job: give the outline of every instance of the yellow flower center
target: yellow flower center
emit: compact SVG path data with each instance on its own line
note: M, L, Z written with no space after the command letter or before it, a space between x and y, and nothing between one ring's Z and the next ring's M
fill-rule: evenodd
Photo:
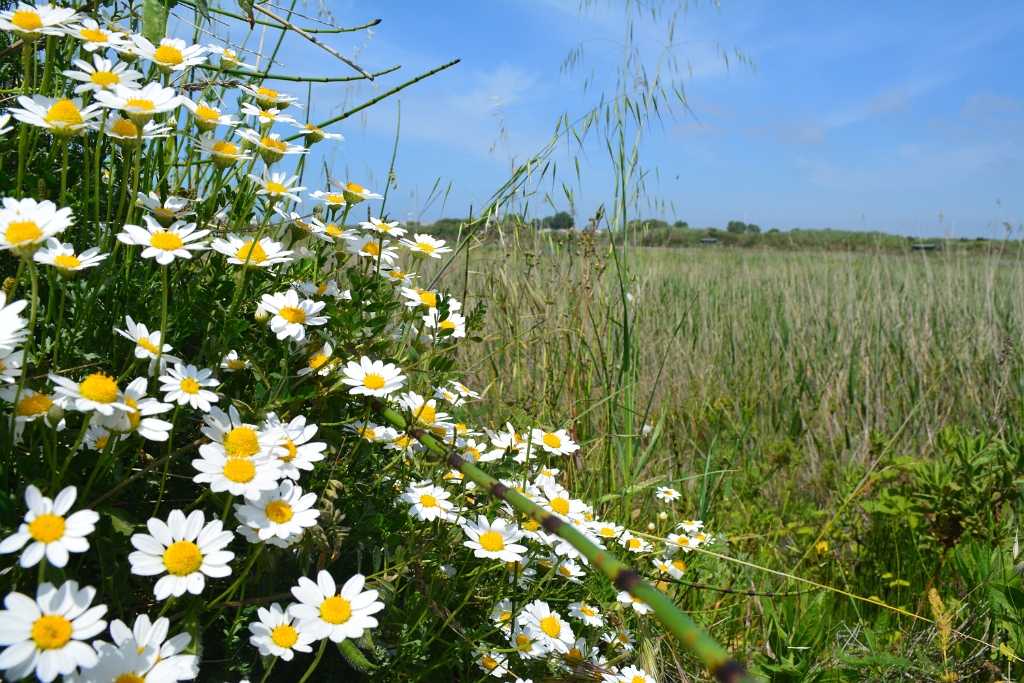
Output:
M548 447L556 449L560 448L562 444L561 439L557 434L553 433L545 433L542 439L543 443Z
M334 193L330 193L325 196L325 202L332 204L345 204L344 196L342 194Z
M287 145L284 141L266 136L261 138L260 144L265 147L277 152L285 152L287 148Z
M528 652L531 648L533 643L529 636L524 633L519 633L516 637L516 646L517 650L524 652Z
M225 463L222 471L225 478L235 483L248 483L254 479L256 472L255 464L249 459L245 458L228 458Z
M95 441L94 446L96 450L104 450L109 442L109 435L103 435L96 438Z
M329 356L321 352L315 354L311 356L308 362L309 369L317 370L325 364L329 358Z
M474 461L479 461L481 457L481 453L479 449L474 447L467 447L464 451L472 457Z
M203 561L203 556L198 546L194 542L183 540L172 543L163 553L163 562L169 574L176 576L186 576L199 570Z
M348 182L346 185L346 190L354 194L362 194L366 192L366 188L357 183L353 182Z
M418 292L420 301L423 305L429 308L436 308L437 304L437 297L434 292L427 290L421 290Z
M425 242L417 242L416 247L421 251L425 253L430 254L434 252L436 248L432 244Z
M297 642L298 636L297 630L292 625L282 624L275 627L271 632L270 636L273 643L279 647L284 648L291 648Z
M20 9L15 11L10 22L23 31L35 31L43 27L43 23L41 17L36 11L25 9Z
M70 270L78 268L81 264L80 258L72 254L60 254L54 257L54 265L59 268Z
M364 387L373 390L380 390L385 384L385 380L381 375L374 373L369 373L364 376L363 383Z
M137 429L141 420L141 415L138 409L138 405L137 401L125 396L124 403L132 409L128 413L128 418L132 429Z
M598 535L604 538L612 538L616 536L616 532L614 528L610 527L601 527L598 531Z
M138 127L131 121L124 118L119 118L113 122L110 129L112 133L121 137L138 138Z
M220 111L214 108L201 104L196 107L194 114L196 117L204 121L215 121L219 119L221 114Z
M30 396L26 396L19 401L15 411L16 415L26 417L45 413L49 410L53 403L52 399L47 394L37 393Z
M495 659L489 655L484 655L481 660L481 665L489 671L494 669L498 666L499 662Z
M142 112L152 112L155 108L155 103L151 100L144 98L128 98L125 103L125 109Z
M184 244L182 239L177 233L163 230L159 230L151 235L150 242L151 246L158 249L166 251L173 251L182 248Z
M40 515L33 520L28 526L30 536L36 541L46 544L51 543L63 537L65 529L65 521L63 517L58 515L48 513Z
M434 406L428 403L425 403L416 414L416 419L422 423L428 425L432 425L436 418L436 410Z
M114 683L145 683L145 678L138 674L133 672L129 672L121 674L114 679Z
M566 577L572 577L572 571L568 565L559 565L558 572L562 575Z
M632 550L636 550L640 548L642 544L640 540L635 538L630 538L632 539L628 539L627 544L628 549Z
M240 426L232 429L224 435L223 444L225 451L230 458L245 458L250 457L259 452L260 448L257 433L253 428L245 426Z
M233 370L239 370L245 368L245 360L235 358L227 361L228 367Z
M677 570L681 572L686 571L687 567L684 561L677 559L672 561L672 566Z
M275 90L269 88L263 87L259 87L256 92L258 96L268 99L275 99L279 97L279 92Z
M380 248L378 244L374 242L368 242L363 246L363 251L370 255L375 257L379 257L380 253Z
M220 57L227 62L232 63L237 62L237 54L235 51L228 49L224 49Z
M646 681L644 677L639 675L634 675L631 680L630 683L646 683Z
M539 623L541 630L550 637L557 638L561 632L561 623L557 616L553 615L548 615L540 620Z
M37 241L42 237L43 233L37 224L33 221L14 221L9 223L5 233L6 241L10 244L15 246Z
M325 233L333 237L337 237L342 235L343 231L335 224L332 223L325 226Z
M181 380L179 387L182 392L193 395L199 393L200 389L200 385L194 378L186 377Z
M79 392L81 396L91 401L105 404L114 402L117 398L118 394L118 387L114 379L109 376L102 373L93 373L86 377L79 385Z
M238 154L238 146L228 141L216 141L211 148L214 154L226 156L234 156Z
M278 524L282 524L287 522L292 519L294 512L290 504L284 500L279 500L270 501L265 508L265 514L268 520Z
M323 621L333 625L338 625L346 623L351 617L352 613L351 603L339 594L326 599L321 603L320 610L320 616Z
M358 432L362 437L369 441L372 441L376 439L376 430L372 427L368 426L360 429Z
M100 86L106 88L116 84L120 82L120 77L115 73L108 71L95 71L89 76L92 83Z
M285 185L279 182L270 180L265 182L265 188L269 193L274 194L283 194L287 192L287 189Z
M583 603L580 608L580 612L586 616L591 617L596 616L596 611L587 605Z
M510 620L512 615L511 611L501 611L498 617L498 621L501 623L506 622Z
M184 60L181 50L171 45L163 44L154 51L154 59L157 63L174 66L181 64Z
M235 258L243 262L247 260L251 263L259 264L267 259L267 253L260 243L250 240L243 244L243 246L236 251Z
M421 494L419 501L421 506L427 508L431 508L438 507L438 502L436 497L430 494Z
M59 615L43 615L34 621L31 630L31 637L38 649L43 650L51 650L63 648L70 640L72 633L72 623L64 617Z
M302 308L287 306L280 309L279 308L278 315L290 323L297 324L303 324L307 318L305 312Z
M287 451L287 453L279 458L282 462L292 462L297 456L297 448L293 440L289 438L283 444Z
M529 519L522 524L523 528L528 531L537 531L540 527L540 523L533 519Z
M160 352L159 348L152 342L146 337L142 337L137 340L137 345L148 352L152 354L159 354Z
M100 29L84 28L80 32L80 37L88 42L105 43L109 40L107 33Z
M570 503L565 497L557 497L550 500L550 505L555 512L565 515L569 513L570 509Z
M456 324L452 321L450 319L446 319L440 323L439 327L443 330L453 330L456 328Z
M504 537L498 531L489 530L480 535L479 542L483 549L490 552L499 552L505 548L505 544Z

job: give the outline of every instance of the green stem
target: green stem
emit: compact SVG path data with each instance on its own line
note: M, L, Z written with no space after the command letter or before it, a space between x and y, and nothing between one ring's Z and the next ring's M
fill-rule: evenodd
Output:
M743 666L731 658L728 652L675 605L670 598L642 578L633 569L590 541L583 533L514 490L507 487L456 452L450 452L430 434L422 430L411 428L397 411L379 402L374 402L383 419L397 429L407 431L434 455L442 459L447 465L458 469L470 480L495 497L506 502L519 512L540 523L544 529L568 542L589 561L590 566L604 574L617 590L623 590L650 606L661 623L678 641L704 664L718 680L733 683L746 683L755 680L747 675Z
M65 201L67 186L67 182L70 141L68 138L62 138L60 143L63 147L62 152L62 162L60 186L60 206L66 206Z
M165 343L167 332L168 302L169 298L169 277L168 272L170 264L166 266L161 267L162 281L162 310L161 317L160 336L158 345L156 362L154 368L154 372L159 374L162 357L162 350Z
M19 198L23 197L23 183L27 161L28 139L28 125L22 124L19 127L19 147L18 166L16 186L16 193ZM27 97L31 91L32 62L34 54L32 41L26 40L22 44L23 92Z
M324 638L321 642L321 644L314 659L303 675L299 680L298 683L305 683L312 675L318 666L321 660L327 645L328 639Z

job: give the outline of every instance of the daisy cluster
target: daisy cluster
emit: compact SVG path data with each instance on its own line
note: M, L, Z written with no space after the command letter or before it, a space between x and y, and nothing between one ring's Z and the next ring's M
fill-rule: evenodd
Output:
M15 259L17 274L0 289L0 446L4 468L18 483L14 524L5 525L0 554L12 556L11 586L0 611L0 668L6 680L147 682L209 679L197 642L215 620L233 634L247 628L250 660L262 656L264 668L310 654L306 681L329 643L387 654L368 637L385 605L384 581L398 581L410 570L361 572L363 547L381 538L342 550L344 512L377 505L405 525L473 564L493 565L497 585L518 598L480 605L493 638L478 642L474 662L490 677L590 666L608 681L651 682L649 674L622 663L634 644L627 625L651 611L627 593L606 595L603 611L589 594L587 561L577 548L502 502L486 506L460 468L434 475L421 440L427 434L580 531L597 546L637 557L657 580L678 580L687 568L681 556L712 540L699 521L682 521L664 538L619 526L570 493L572 463L583 455L571 427L531 424L486 429L470 427L472 409L482 395L457 379L455 349L475 323L461 301L436 287L434 275L456 250L430 234L410 232L383 211L385 196L356 182L331 180L307 195L301 180L310 145L343 138L300 119L297 98L250 79L211 85L192 72L244 74L255 69L230 48L167 37L154 41L120 27L110 15L87 16L71 8L21 3L0 13L0 28L22 42L27 63L46 45L63 44L70 63L51 76L46 94L25 92L0 118L0 137L17 130L20 151L44 139L58 151L84 150L88 168L41 199L26 196L21 156L15 196L0 198L0 254ZM123 588L104 576L111 556L126 557ZM373 458L372 485L347 475L349 466ZM346 500L349 488L385 490L381 501ZM385 408L401 412L409 426L401 432L382 419ZM655 497L672 506L681 495L665 485ZM106 597L79 580L122 592ZM348 220L356 206L367 220Z

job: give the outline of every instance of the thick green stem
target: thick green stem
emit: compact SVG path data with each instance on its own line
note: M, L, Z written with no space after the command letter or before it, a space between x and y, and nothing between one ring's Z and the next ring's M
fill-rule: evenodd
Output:
M415 428L409 429L405 419L397 411L377 402L378 410L383 419L397 429L406 430L429 451L450 466L458 469L470 480L492 495L506 502L519 512L540 523L544 529L568 542L588 560L590 565L605 575L616 589L627 592L650 607L667 631L709 669L718 681L733 683L747 683L753 681L741 664L731 658L728 652L675 605L671 599L641 577L636 571L590 541L583 533L514 490L509 488L457 453L451 452L427 432Z

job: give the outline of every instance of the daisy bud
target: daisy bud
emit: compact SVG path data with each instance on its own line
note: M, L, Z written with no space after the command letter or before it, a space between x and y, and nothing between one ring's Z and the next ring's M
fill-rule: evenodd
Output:
M270 315L269 311L259 306L256 310L254 314L254 319L259 322L264 322L269 319Z
M307 124L304 130L304 137L306 144L311 145L323 141L325 138L324 131L321 129Z
M63 408L54 402L46 413L46 423L51 427L56 427L64 417L65 412Z
M668 518L668 513L664 511L660 511L658 515L658 519L661 521L666 521Z
M656 525L652 522L648 522L647 527L648 531L652 531L652 532L656 529Z

